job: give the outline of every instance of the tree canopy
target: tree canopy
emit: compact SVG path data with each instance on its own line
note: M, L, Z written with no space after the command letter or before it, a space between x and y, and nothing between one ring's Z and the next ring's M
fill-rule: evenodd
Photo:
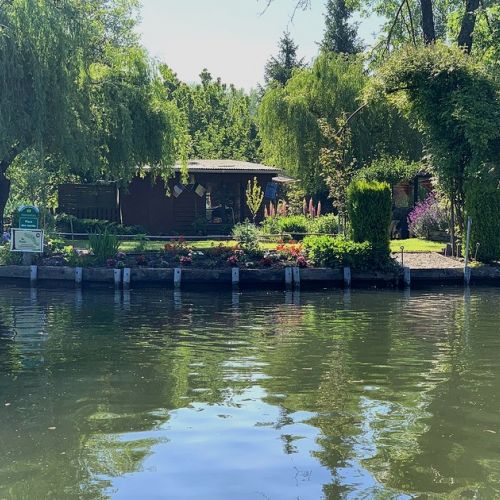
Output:
M311 67L296 71L286 86L270 88L263 97L258 116L264 158L266 162L285 168L288 173L298 177L309 194L327 192L320 163L321 148L334 146L322 132L321 123L329 124L334 130L338 130L338 119L349 115L360 106L369 78L365 73L362 58L351 58L331 53L321 53ZM419 135L409 127L408 122L386 101L382 99L372 105L361 110L346 126L350 127L350 147L345 159L347 163L354 161L359 165L369 162L382 154L400 155L412 159L420 158L421 146Z
M180 81L172 70L167 65L161 65L160 69L168 101L174 104L180 111L188 132L188 156L192 158L219 159L229 158L239 160L256 161L258 154L257 132L253 116L255 112L252 108L253 104L250 96L230 85L225 84L219 79L214 79L210 73L205 68L200 75L201 84L189 85Z
M125 0L43 0L35 1L13 0L0 4L0 61L3 69L0 84L0 219L9 196L11 184L9 170L15 166L14 160L26 150L38 154L40 165L49 160L61 175L71 172L85 179L106 178L124 181L130 178L142 164L151 163L167 169L182 150L181 124L176 109L161 97L162 88L144 50L139 47L133 30L136 2Z

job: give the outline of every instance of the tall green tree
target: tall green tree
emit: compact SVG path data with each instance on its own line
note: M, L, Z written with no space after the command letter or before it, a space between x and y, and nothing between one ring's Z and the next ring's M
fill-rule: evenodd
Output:
M298 45L295 44L289 32L284 32L279 42L279 50L277 56L272 56L266 64L264 77L266 86L267 86L274 82L284 86L291 78L294 70L305 67L303 58L299 59L297 53L298 49Z
M437 43L424 48L407 48L396 53L384 66L379 73L379 80L385 93L418 124L424 137L428 160L437 176L440 186L452 202L459 227L464 230L464 209L468 184L484 178L493 178L500 188L499 168L500 148L500 88L497 81L486 71L485 67L459 49Z
M180 144L178 137L179 125L174 107L166 105L159 95L163 90L157 83L146 55L137 45L137 38L133 31L136 2L127 0L12 0L0 3L0 63L2 70L0 81L0 226L11 188L12 169L18 156L29 150L31 161L35 152L42 169L46 160L62 174L72 172L88 180L103 177L125 180L135 174L135 168L147 162L166 167L172 163Z
M181 112L189 135L189 144L188 155L192 158L219 159L229 158L239 160L256 161L258 157L258 141L253 109L254 105L250 97L232 85L227 85L219 79L215 79L205 68L200 75L201 83L190 85L180 81L172 70L164 64L160 68L168 101L175 104Z
M354 54L360 52L362 48L360 41L357 38L357 26L349 22L352 15L352 9L346 5L345 0L327 0L325 18L325 28L321 45L321 50L349 54Z
M346 58L342 55L322 52L311 67L298 70L284 87L272 85L265 94L258 112L258 122L265 162L281 167L300 180L308 195L326 193L325 177L320 159L323 148L333 149L337 147L330 134L322 133L327 129L338 131L340 118L346 120L353 110L359 108L364 99L364 91L369 80L360 58ZM408 122L385 100L381 99L369 107L364 107L345 125L350 128L348 149L342 152L342 163L347 165L368 163L382 154L397 155L413 159L419 158L421 151L420 136L409 127Z

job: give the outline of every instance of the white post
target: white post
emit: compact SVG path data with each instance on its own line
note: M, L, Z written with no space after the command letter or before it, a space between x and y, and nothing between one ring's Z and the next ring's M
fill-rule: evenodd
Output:
M114 283L116 288L120 287L121 279L121 270L119 269L114 269Z
M404 267L403 270L403 281L405 286L409 287L411 284L411 271L409 267Z
M179 287L181 283L182 271L182 269L180 268L175 268L174 271L174 285L175 287Z
M345 267L343 269L344 285L347 289L348 288L351 286L351 271L350 267Z
M285 267L284 274L285 272L285 284L287 288L291 287L293 278L292 269L291 267Z
M83 277L83 271L82 267L76 267L75 270L75 282L77 285L81 285Z
M232 267L232 284L233 286L237 286L239 283L239 267Z
M466 244L465 252L464 267L464 281L466 285L469 285L471 276L471 270L468 266L469 258L469 254L470 234L472 221L471 217L468 217L467 221Z
M37 266L35 265L31 265L30 268L30 279L31 283L33 283L37 281Z
M297 288L301 287L300 286L300 271L299 267L293 267L292 269L294 286Z
M131 278L131 269L129 268L125 268L123 271L123 284L124 288L128 288L130 286Z

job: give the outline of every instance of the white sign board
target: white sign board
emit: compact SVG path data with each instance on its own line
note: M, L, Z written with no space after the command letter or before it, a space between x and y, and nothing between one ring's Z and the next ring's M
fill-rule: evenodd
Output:
M43 230L31 229L23 229L11 228L11 246L10 250L14 252L39 253L43 253L43 248L44 234Z

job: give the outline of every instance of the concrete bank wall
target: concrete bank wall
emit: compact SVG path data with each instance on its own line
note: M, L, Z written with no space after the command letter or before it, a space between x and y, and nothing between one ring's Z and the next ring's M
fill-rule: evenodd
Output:
M390 287L420 285L464 284L464 270L457 269L407 269L392 273L376 271L352 271L348 268L342 269L317 268L257 269L201 269L191 268L173 269L137 268L120 270L103 268L88 268L20 266L0 266L0 280L11 280L27 283L60 284L64 282L77 285L94 283L126 288L135 285L146 285L179 286L193 284L255 286L285 288L287 287L310 286L322 287L327 286L381 286ZM492 285L500 285L500 268L487 271L480 269L470 269L470 283L486 283Z

